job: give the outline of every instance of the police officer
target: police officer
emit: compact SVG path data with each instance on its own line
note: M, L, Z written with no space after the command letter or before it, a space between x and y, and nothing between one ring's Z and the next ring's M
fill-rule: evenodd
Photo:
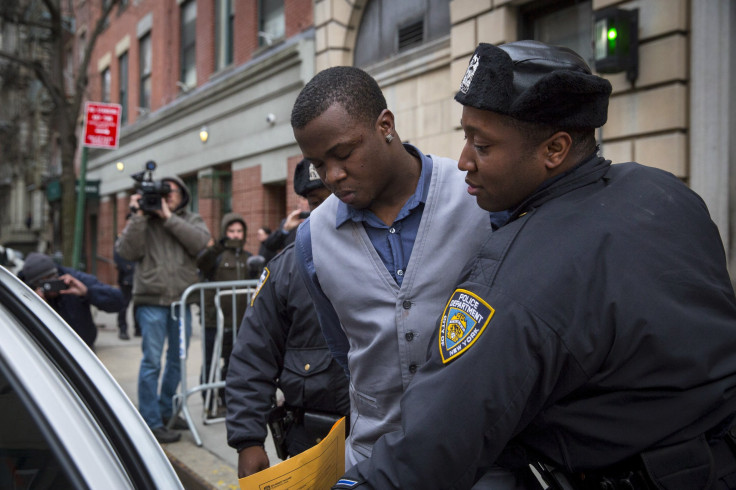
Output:
M313 304L295 264L293 243L268 263L261 276L260 283L239 329L226 380L227 417L226 422L229 445L239 451L238 472L241 478L269 467L269 461L263 446L267 431L266 426L270 418L277 446L283 448L283 457L300 453L317 443L325 435L336 420L349 412L348 381L342 368L333 360L322 335ZM294 192L306 198L311 211L330 195L308 161L303 160L295 167ZM281 388L285 399L283 407L274 407L276 388Z
M490 211L512 209L509 220L488 238L477 257L466 264L439 320L428 362L419 370L402 399L402 428L377 441L370 459L354 467L334 488L488 488L477 481L494 464L521 475L532 463L548 481L556 477L574 488L734 488L736 471L729 432L736 409L736 302L719 234L702 200L672 174L632 162L614 165L599 156L593 129L606 123L610 82L591 74L585 62L571 50L525 40L501 46L478 45L455 99L464 106L461 120L466 139L458 164L479 206Z

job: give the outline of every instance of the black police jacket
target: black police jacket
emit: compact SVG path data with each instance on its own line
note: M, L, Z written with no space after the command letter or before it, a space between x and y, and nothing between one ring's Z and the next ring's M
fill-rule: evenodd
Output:
M324 340L312 302L295 264L293 243L268 263L262 274L259 286L240 326L226 378L227 430L228 444L238 450L263 443L267 434L266 424L277 387L282 389L287 407L343 415L349 414L348 381L343 370L332 358ZM301 447L306 448L315 443L302 441Z
M350 488L469 488L493 463L506 464L514 447L571 472L607 468L649 449L687 441L714 430L736 412L736 303L719 234L702 200L672 174L633 163L612 165L596 156L535 192L512 215L509 222L491 234L479 253L466 266L438 324L438 334L429 347L429 360L417 373L402 400L402 430L383 436L374 447L372 457L352 468L345 481L366 482Z

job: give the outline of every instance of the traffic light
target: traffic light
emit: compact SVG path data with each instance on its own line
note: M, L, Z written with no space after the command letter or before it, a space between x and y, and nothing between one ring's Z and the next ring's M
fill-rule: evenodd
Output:
M611 7L594 12L595 32L594 48L595 58L595 70L600 73L615 73L626 71L628 80L632 82L638 77L638 9L627 10Z

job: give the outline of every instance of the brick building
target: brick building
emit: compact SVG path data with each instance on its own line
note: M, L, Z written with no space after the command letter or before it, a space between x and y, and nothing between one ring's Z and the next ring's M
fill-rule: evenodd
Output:
M196 208L216 234L221 213L230 209L243 213L249 223L248 248L256 252L255 230L261 225L273 226L299 202L291 190L291 173L300 156L289 125L290 108L299 90L317 71L333 65L359 65L377 78L396 117L398 135L426 152L457 157L462 146L461 107L452 100L474 47L480 42L499 43L531 38L573 47L593 63L593 14L607 7L638 10L639 61L637 78L631 79L624 73L605 75L614 85L607 123L598 134L604 155L615 162L635 160L673 172L701 194L724 238L733 278L736 265L736 155L733 133L736 107L730 88L735 70L736 4L727 0L558 0L283 0L131 0L113 17L95 52L90 79L90 98L126 101L127 117L118 151L91 151L88 178L101 180L99 206L87 208L87 250L100 277L112 279L109 263L115 231L121 230L133 182L129 177L151 159L159 163L157 178L176 172L196 191ZM209 135L205 143L198 136L204 127ZM128 68L121 84L121 65Z
M130 175L139 172L150 159L157 163L154 179L174 174L183 178L194 195L192 206L205 220L213 235L219 236L221 215L231 210L242 213L249 224L246 248L255 253L259 248L254 234L260 225L275 227L288 210L301 205L291 189L291 174L300 157L289 126L290 108L300 88L313 75L313 7L310 0L273 1L239 0L142 0L125 2L111 15L108 27L95 46L90 71L89 99L123 104L123 126L118 150L90 150L87 179L100 181L100 202L87 206L85 255L96 258L87 265L102 279L113 283L112 251L115 235L122 229L134 183ZM85 24L78 26L78 36L84 37Z

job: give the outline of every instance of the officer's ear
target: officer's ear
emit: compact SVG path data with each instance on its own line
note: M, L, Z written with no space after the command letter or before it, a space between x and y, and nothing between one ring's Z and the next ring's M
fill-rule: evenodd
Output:
M570 152L572 144L572 137L566 132L559 130L542 143L541 147L544 154L543 155L545 166L548 170L553 171L558 170L561 165L565 162Z

